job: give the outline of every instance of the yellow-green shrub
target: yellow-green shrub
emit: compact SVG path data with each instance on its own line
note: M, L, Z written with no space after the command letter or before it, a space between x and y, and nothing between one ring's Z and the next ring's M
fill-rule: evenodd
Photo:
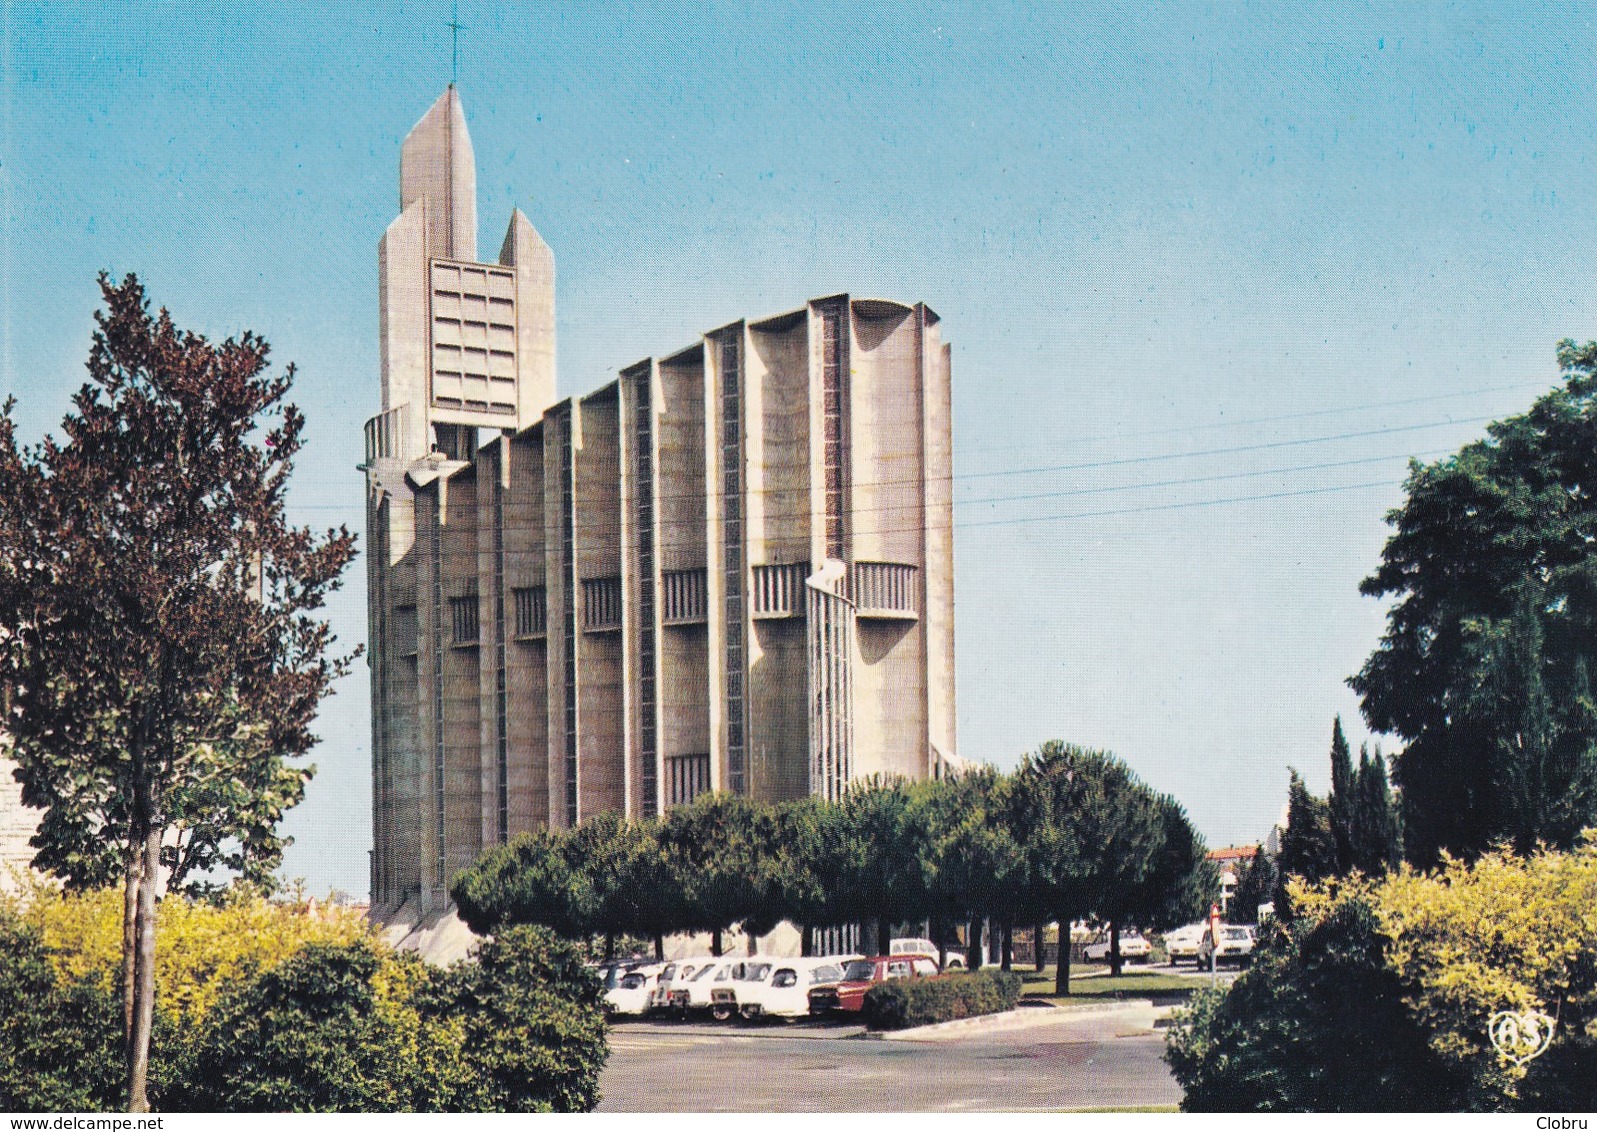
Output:
M174 898L162 900L157 907L156 1008L181 1030L192 1030L200 1023L222 989L280 964L310 942L349 943L372 935L370 924L357 913L333 906L318 907L303 899L273 900L241 890L217 905ZM59 975L67 982L94 981L106 991L114 991L121 965L123 901L118 889L69 894L40 881L15 899L13 906L21 921L37 929Z

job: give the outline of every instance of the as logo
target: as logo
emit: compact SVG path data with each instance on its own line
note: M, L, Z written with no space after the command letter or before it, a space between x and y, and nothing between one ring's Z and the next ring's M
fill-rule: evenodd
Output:
M1556 1023L1554 1018L1535 1010L1519 1011L1499 1011L1491 1016L1488 1023L1488 1032L1492 1044L1502 1058L1516 1066L1522 1066L1545 1052L1551 1042Z

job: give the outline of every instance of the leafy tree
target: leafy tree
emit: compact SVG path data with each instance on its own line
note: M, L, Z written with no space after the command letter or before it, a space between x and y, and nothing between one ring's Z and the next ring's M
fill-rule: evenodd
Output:
M767 907L787 916L801 929L803 954L811 954L814 928L833 925L829 894L836 889L836 879L828 874L828 866L837 857L826 848L835 841L836 807L819 797L808 796L776 805L773 817L773 858L765 900Z
M1192 826L1183 806L1170 795L1159 795L1151 799L1158 824L1158 841L1143 879L1131 885L1117 914L1146 930L1161 931L1181 926L1205 915L1220 891L1219 869L1208 858L1205 842ZM1120 959L1117 938L1112 941L1111 957L1114 973L1119 974Z
M8 410L0 434L0 560L7 561L0 668L12 694L7 722L25 803L43 809L35 864L81 887L122 880L126 895L123 943L129 1108L144 1112L153 1011L157 873L164 865L179 885L194 867L233 866L263 876L277 863L284 843L274 830L284 809L300 799L310 768L287 761L310 750L315 709L351 658L330 659L331 629L314 617L354 554L353 537L343 528L321 537L286 524L283 499L303 430L302 414L285 402L294 374L266 375L267 344L249 333L218 345L176 328L166 311L152 317L136 277L116 285L100 277L106 309L97 313L88 375L57 438L19 449Z
M776 878L776 859L771 846L770 808L744 797L724 792L702 794L687 805L671 808L660 822L657 835L672 877L673 899L682 899L682 926L712 933L712 952L721 954L723 931L765 911L765 902Z
M1096 916L1111 918L1118 913L1119 894L1145 879L1158 846L1159 825L1147 791L1123 762L1106 753L1050 741L1026 758L1015 777L1010 820L1017 841L1025 848L1031 906L1051 908L1060 928L1060 953L1056 971L1056 994L1069 993L1069 934L1071 921Z
M510 842L487 850L473 865L456 876L450 894L463 921L477 934L490 934L503 924L535 924L544 926L567 938L582 938L592 934L594 897L587 877L578 864L573 864L572 835L567 831L544 828L514 837Z
M916 804L915 788L901 779L872 778L853 783L841 800L828 848L833 889L829 903L840 922L859 922L865 926L864 950L886 953L894 924L923 918L928 904L927 881L922 854L930 839L925 808Z
M1597 347L1563 342L1558 350L1565 381L1523 413L1489 425L1488 436L1431 465L1411 464L1404 503L1387 516L1393 529L1377 570L1360 585L1363 594L1394 599L1379 647L1351 680L1371 728L1400 735L1406 745L1396 761L1407 856L1417 864L1433 864L1443 850L1470 857L1506 837L1523 850L1540 840L1566 848L1597 815L1597 726L1587 676L1597 634L1597 546L1589 537L1597 518Z
M603 933L607 942L607 955L614 937L626 934L644 935L654 941L657 957L663 957L663 935L681 928L687 917L667 857L660 844L655 824L627 820L614 812L605 812L584 821L562 845L571 874L580 876L579 890L588 896L581 934Z
M1123 960L1120 951L1120 931L1130 921L1147 926L1177 910L1190 910L1196 891L1187 885L1202 884L1193 873L1204 870L1202 844L1186 821L1184 812L1175 801L1158 797L1121 764L1108 768L1102 798L1082 816L1090 819L1102 812L1108 819L1094 822L1093 859L1097 891L1092 906L1092 917L1107 924L1110 935L1109 961L1112 975L1122 974Z
M1335 852L1335 873L1342 876L1357 870L1367 874L1385 873L1401 861L1401 821L1387 780L1385 762L1378 749L1372 758L1367 744L1361 747L1360 760L1355 764L1338 716L1334 722L1331 750L1331 791L1327 799L1327 815Z
M1024 903L1028 895L1025 855L1008 824L1010 779L987 767L955 777L921 784L917 790L928 835L923 870L928 879L928 908L941 964L946 962L947 945L955 922L991 918L1001 921L1007 939L1013 923L1030 915Z
M1337 874L1337 846L1331 830L1330 813L1327 803L1310 793L1300 775L1293 769L1290 773L1287 828L1283 831L1277 866L1283 885L1287 877L1294 876L1313 882ZM1285 893L1281 890L1276 897L1277 909L1285 909L1288 905Z

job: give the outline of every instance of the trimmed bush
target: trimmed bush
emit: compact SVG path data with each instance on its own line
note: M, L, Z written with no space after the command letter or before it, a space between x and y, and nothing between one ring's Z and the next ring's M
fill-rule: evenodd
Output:
M1014 1008L1020 995L1023 980L1019 974L997 970L982 970L978 972L951 974L922 979L901 979L875 985L867 991L864 1001L864 1016L869 1029L894 1030L1002 1012Z
M579 948L541 927L515 925L483 943L477 956L432 975L423 1011L441 1024L458 1026L464 1064L473 1093L450 1106L461 1112L589 1112L599 1103L598 1077L609 1053L600 980L583 963Z
M351 944L313 943L278 966L224 994L208 1018L205 1035L188 1077L169 1101L179 1111L250 1112L327 1112L408 1110L423 1107L415 1047L418 1028L415 1012L405 1010L404 997L385 994L384 957L370 941Z

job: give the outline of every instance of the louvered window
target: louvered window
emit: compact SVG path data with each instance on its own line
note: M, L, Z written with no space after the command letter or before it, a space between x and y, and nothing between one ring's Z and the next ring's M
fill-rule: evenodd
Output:
M545 586L516 588L513 592L515 623L515 636L520 637L542 637L547 631L547 600Z
M458 646L475 645L479 640L479 603L476 594L451 598L449 602L452 622L452 644Z

